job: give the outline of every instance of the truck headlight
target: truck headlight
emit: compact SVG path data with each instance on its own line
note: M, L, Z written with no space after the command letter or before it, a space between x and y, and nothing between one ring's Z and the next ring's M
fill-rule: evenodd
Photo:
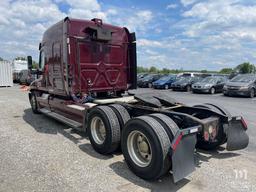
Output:
M227 89L227 85L225 85L224 84L223 89Z

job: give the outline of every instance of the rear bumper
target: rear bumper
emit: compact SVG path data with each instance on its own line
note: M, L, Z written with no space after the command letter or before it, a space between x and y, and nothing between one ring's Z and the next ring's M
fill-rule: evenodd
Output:
M143 88L147 88L149 83L139 83L138 86L139 87Z
M197 138L198 134L202 134L206 131L212 132L210 126L214 126L219 124L219 118L215 117L211 117L201 121L200 125L198 126L180 130L176 133L171 145L170 152L170 156L172 164L172 168L171 172L173 175L174 182L177 182L187 176L191 174L195 169L195 146L197 142ZM227 117L227 121L223 124L224 132L224 137L221 141L220 145L227 142L226 149L230 151L243 149L247 147L249 142L249 138L246 132L247 126L244 121L242 117ZM214 140L209 140L209 145L211 141L212 142L216 142L215 138Z
M176 90L180 91L178 90L182 91L186 90L186 87L184 86L174 86L170 87L175 91Z
M198 93L208 93L211 91L208 89L204 89L192 88L192 91Z
M244 96L248 96L250 94L249 90L223 90L223 93L227 95L233 95Z
M165 87L165 85L153 85L153 88L156 89L164 89Z
M209 143L209 145L215 143L219 145L221 145L225 143L227 143L226 148L226 150L231 151L243 149L247 147L249 142L249 138L246 132L247 128L247 126L245 122L242 117L238 116L239 117L232 117L228 118L227 122L224 123L219 121L219 118L216 118L212 117L204 120L202 127L201 135L202 135L204 141ZM213 127L218 127L222 129L223 127L223 131L220 131L217 135L217 131L213 131Z

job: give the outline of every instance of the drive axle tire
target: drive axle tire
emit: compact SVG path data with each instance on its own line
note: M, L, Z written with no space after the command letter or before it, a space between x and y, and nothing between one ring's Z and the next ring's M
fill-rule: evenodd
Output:
M29 99L31 106L31 108L34 114L40 114L40 112L38 108L38 104L35 93L33 92L32 91L29 95Z
M131 118L127 110L122 105L118 104L113 104L109 106L115 113L118 119L120 126L121 130L122 130L126 122Z
M122 133L122 137L121 141L123 154L127 164L132 171L138 176L146 180L156 180L168 171L169 165L165 162L169 161L168 156L168 152L171 146L171 143L167 133L161 124L155 119L149 116L141 116L130 120L126 123Z
M88 117L88 134L91 144L95 150L99 153L104 154L109 154L113 152L117 149L120 144L120 137L121 133L120 126L118 119L118 118L114 112L110 107L106 106L97 106L90 110Z
M169 117L166 115L159 113L153 113L155 114L150 114L150 116L157 120L164 128L168 135L171 142L172 142L173 139L179 129L179 128L175 122Z
M122 105L118 104L113 104L109 106L114 112L116 115L118 119L120 125L120 129L122 130L126 122L130 119L131 119L131 118L127 110ZM117 151L121 152L121 143L120 143L117 149Z
M150 116L157 120L163 127L168 135L169 138L171 143L172 143L173 139L179 130L179 128L175 122L169 117L166 115L159 113L153 113L155 114L150 114ZM165 172L169 171L171 167L171 161L165 161L165 168L166 168Z

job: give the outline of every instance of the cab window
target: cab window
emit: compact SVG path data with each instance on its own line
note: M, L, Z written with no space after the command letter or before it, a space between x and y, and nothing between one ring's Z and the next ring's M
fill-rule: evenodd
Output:
M39 68L42 69L44 68L45 64L45 55L43 51L40 52L39 64Z

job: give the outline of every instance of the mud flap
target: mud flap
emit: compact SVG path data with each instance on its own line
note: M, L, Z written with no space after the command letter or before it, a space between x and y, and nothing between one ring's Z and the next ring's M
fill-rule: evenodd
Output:
M229 127L228 127L226 132L227 134L227 144L226 149L229 151L238 150L243 149L247 147L249 142L249 138L246 132L246 127L243 123L243 119L240 117L233 117L231 121L230 122Z
M190 135L183 136L181 140L177 146L175 150L172 151L172 169L173 179L175 183L187 176L191 174L195 169L195 158L194 151L195 153L196 135L194 134Z

